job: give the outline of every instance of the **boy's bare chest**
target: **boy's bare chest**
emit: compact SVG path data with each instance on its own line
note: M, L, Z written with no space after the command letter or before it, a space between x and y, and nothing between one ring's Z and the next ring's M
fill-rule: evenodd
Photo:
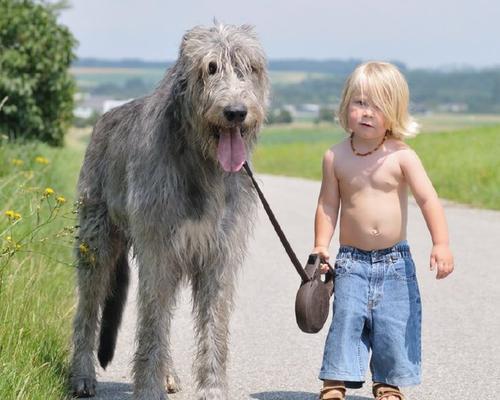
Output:
M401 185L404 180L402 172L396 157L390 156L375 158L351 158L344 160L344 163L335 165L335 172L342 192L356 192L368 189L385 192L397 190Z

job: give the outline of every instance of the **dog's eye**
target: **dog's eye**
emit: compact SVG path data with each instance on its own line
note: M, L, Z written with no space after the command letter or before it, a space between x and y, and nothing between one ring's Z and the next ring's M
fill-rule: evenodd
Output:
M208 71L209 75L214 75L217 71L217 63L215 62L210 62L208 66Z
M243 72L240 68L236 68L235 71L238 78L241 79L244 77L244 73Z
M254 74L258 73L258 68L256 66L252 65L251 67L251 71L253 75Z

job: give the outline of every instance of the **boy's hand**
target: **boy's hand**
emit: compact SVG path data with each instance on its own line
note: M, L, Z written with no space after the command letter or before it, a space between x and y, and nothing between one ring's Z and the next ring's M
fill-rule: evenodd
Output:
M430 268L432 272L437 268L436 279L442 279L448 276L454 269L454 263L453 256L449 247L447 244L435 244L432 249L430 259Z
M313 250L311 254L318 254L321 258L322 259L326 261L329 261L330 256L327 248L322 246L318 246L313 249ZM329 270L329 265L325 263L321 263L320 266L320 270L322 274L327 273Z

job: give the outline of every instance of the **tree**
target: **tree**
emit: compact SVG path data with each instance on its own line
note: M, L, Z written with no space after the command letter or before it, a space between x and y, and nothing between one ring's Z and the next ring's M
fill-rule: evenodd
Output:
M272 124L285 123L289 123L293 122L293 118L291 114L288 110L282 109L275 110L271 110L268 114L266 120L267 124L271 125Z
M63 6L64 2L54 4L42 3L31 0L0 0L0 98L9 97L0 113L0 132L6 134L11 139L21 138L41 140L52 145L62 145L65 131L72 121L73 103L75 84L69 72L70 63L75 59L74 48L77 42L69 30L57 22L57 11Z
M318 114L317 120L318 122L322 121L333 122L335 121L335 111L333 108L327 107L321 107Z

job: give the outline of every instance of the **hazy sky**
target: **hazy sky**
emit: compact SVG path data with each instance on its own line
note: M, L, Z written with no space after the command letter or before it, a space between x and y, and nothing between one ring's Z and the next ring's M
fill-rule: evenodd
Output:
M500 0L324 0L295 1L291 0L210 0L71 0L72 8L62 12L59 20L70 28L80 43L76 53L81 57L95 57L112 59L129 58L142 58L148 60L172 60L176 58L179 44L183 33L194 25L210 25L215 17L222 22L234 24L248 23L254 25L269 58L332 58L345 59L349 58L399 60L411 67L473 66L478 67L500 66Z

